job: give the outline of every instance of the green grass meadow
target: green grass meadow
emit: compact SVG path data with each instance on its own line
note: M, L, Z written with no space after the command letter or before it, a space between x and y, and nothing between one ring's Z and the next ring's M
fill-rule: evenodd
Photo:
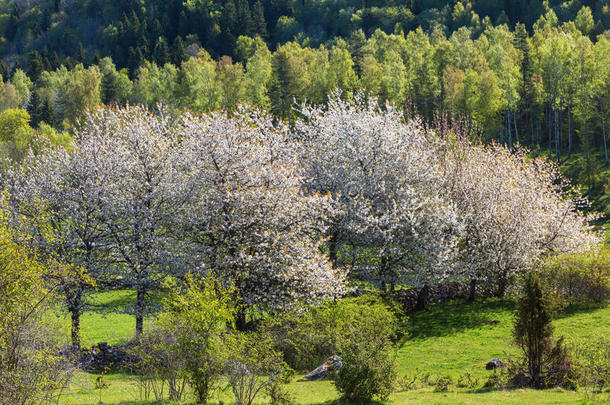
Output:
M429 374L432 381L440 376L453 378L454 383L447 392L434 392L433 386L392 394L388 402L394 404L586 404L610 404L610 393L596 394L558 389L546 390L487 390L480 388L493 372L485 370L485 363L496 356L503 359L518 352L510 342L514 304L509 300L490 300L471 303L458 301L431 306L428 311L412 313L402 323L403 336L397 344L397 359L399 376L408 376ZM137 377L128 373L109 373L103 377L108 387L103 389L95 389L97 374L79 373L61 399L61 404L145 404L154 402L141 401ZM610 336L610 306L602 309L586 309L566 311L560 314L554 322L556 337L564 335L568 345L600 336ZM118 312L105 314L91 309L82 318L83 346L88 347L100 341L116 344L127 341L133 337L135 322L132 316ZM298 404L331 404L338 400L339 396L331 381L304 382L297 376L288 387ZM129 291L95 293L92 308L106 304L120 309L134 297ZM466 372L479 381L476 388L457 388L455 384ZM231 391L218 392L215 397L216 403L232 403ZM63 323L68 327L70 319L56 314ZM266 403L265 398L260 396L258 404ZM144 327L151 326L150 318Z

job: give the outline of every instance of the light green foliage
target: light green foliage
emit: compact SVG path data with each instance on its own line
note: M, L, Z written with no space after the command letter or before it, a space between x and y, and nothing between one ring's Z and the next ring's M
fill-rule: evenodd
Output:
M30 115L26 110L18 109L7 109L0 113L0 155L1 155L13 162L20 162L24 157L30 147L35 154L40 153L45 147L62 147L67 149L71 148L72 137L65 132L59 132L45 123L41 123L40 128L36 130L30 126ZM1 166L7 163L2 161Z
M478 43L482 52L485 52L487 61L499 80L499 85L502 91L502 96L507 108L515 109L519 102L519 89L522 85L522 75L520 69L522 56L519 51L514 45L515 39L513 35L506 26L500 26L498 27L488 27Z
M82 116L83 112L96 107L101 101L101 84L102 74L97 66L92 66L86 69L81 65L77 65L71 73L71 77L65 88L65 96L66 94L65 104L66 108L65 113L65 117L69 122L74 123L78 118Z
M25 135L21 132L29 128L30 116L25 110L17 109L10 109L0 113L0 141L5 142L13 142L21 144L25 142L19 139L19 135Z
M72 144L73 138L66 132L59 132L49 125L43 122L40 125L38 133L41 138L47 142L49 146L54 147L62 147L68 150L72 150Z
M396 319L390 310L381 304L362 306L353 305L350 309L353 313L354 320L348 323L337 345L338 353L343 363L336 373L334 384L340 393L349 400L370 400L375 397L385 401L391 393L397 376L395 353L389 338L395 333Z
M71 70L69 70L63 66L53 72L43 72L40 78L42 85L41 99L49 98L53 103L53 109L64 128L74 124L88 109L94 109L101 101L101 93L102 73L96 64L85 69L83 65L79 64Z
M441 82L438 73L440 69L434 56L434 47L430 41L430 37L419 28L417 30L409 32L406 38L405 50L407 63L411 72L409 75L412 79L409 85L409 94L413 102L417 105L422 105L422 114L426 119L430 119L433 113L435 100L440 96L440 86Z
M374 56L370 55L364 55L360 61L361 73L360 81L361 85L366 92L370 94L379 94L381 87L381 81L382 67L380 63L376 60Z
M218 81L216 68L216 64L206 52L202 51L197 58L191 58L183 63L177 77L177 83L176 94L179 101L180 105L187 107L196 112L201 112L215 110L221 107L222 99L222 93Z
M243 62L247 61L251 57L252 57L255 51L255 39L248 36L241 35L237 38L235 48L235 55L238 61Z
M230 57L223 57L218 63L217 67L218 71L217 73L221 96L222 98L221 105L230 110L234 110L237 106L244 98L246 88L246 79L245 72L241 63L233 63Z
M32 240L15 228L14 224L25 225L25 218L9 213L6 202L4 194L0 203L0 294L1 298L0 303L0 405L41 403L51 399L65 382L65 370L58 348L60 344L59 335L55 327L44 322L43 316L54 293L56 286L52 280L61 274L62 268L56 263L44 261L37 253ZM44 231L40 236L44 239L50 236Z
M588 35L592 32L595 27L595 22L593 18L591 8L584 5L579 11L574 21L577 29L584 35Z
M101 101L107 104L115 102L123 104L128 101L131 95L133 86L126 69L119 70L118 72L111 58L107 57L100 61L99 67L102 74L101 89Z
M14 85L9 81L6 82L0 85L1 87L0 98L0 112L8 109L18 108L20 103L20 97Z
M574 347L575 354L578 358L580 384L596 393L600 393L605 389L610 386L610 339L607 337L601 337L591 340L583 340L578 342Z
M252 42L252 47L246 52L252 55L248 57L246 64L246 76L247 80L246 99L249 102L262 107L268 107L270 103L268 92L269 85L272 74L271 53L263 41L258 37Z
M29 77L25 73L22 69L17 69L13 75L12 82L18 95L19 101L19 107L23 107L28 102L31 92L33 84Z
M134 83L133 101L144 104L151 107L158 103L163 103L167 104L172 102L175 98L176 88L176 82L178 74L178 70L174 65L170 64L160 67L153 63L147 62L137 70L137 77Z
M293 114L294 103L301 103L304 99L305 93L309 88L311 83L307 68L307 64L298 52L300 48L298 44L290 43L279 48L273 55L272 60L273 78L271 82L269 95L272 103L272 112L283 118L290 118Z
M29 126L30 117L27 111L19 109L9 109L0 113L0 155L14 162L22 159L34 136L35 130ZM2 165L6 164L4 161Z
M204 403L208 401L212 392L217 388L220 382L220 378L223 374L227 354L225 340L228 325L234 320L236 312L235 293L234 288L225 288L217 281L211 278L199 279L192 275L187 275L185 284L182 288L176 285L170 286L175 292L162 302L166 311L160 316L159 323L164 330L169 330L175 337L175 346L177 354L184 362L189 381L199 401Z
M298 22L292 17L285 16L281 16L278 20L275 29L274 37L277 42L282 43L294 40L295 35L299 32L300 27Z
M331 91L338 88L346 92L354 91L358 84L358 78L354 70L354 62L348 50L339 46L331 48L330 53L329 62L330 70L328 73L330 76L330 85L329 87Z
M366 295L356 298L346 298L336 302L330 302L318 307L313 307L305 311L294 311L269 320L265 328L275 335L281 337L278 341L278 348L284 352L284 357L290 366L299 370L308 370L314 368L331 355L338 353L341 343L354 334L356 329L367 326L374 317L379 316L381 328L378 333L387 337L393 330L394 315L382 301L375 297Z
M586 304L590 302L600 304L604 304L610 297L610 251L603 249L602 250L558 256L547 260L544 264L541 274L547 287L557 294L564 304Z
M226 368L228 382L231 387L237 405L251 405L255 399L265 392L271 390L278 391L278 386L291 376L291 371L283 361L281 354L275 350L272 336L259 333L238 332L226 338L224 343L230 348Z

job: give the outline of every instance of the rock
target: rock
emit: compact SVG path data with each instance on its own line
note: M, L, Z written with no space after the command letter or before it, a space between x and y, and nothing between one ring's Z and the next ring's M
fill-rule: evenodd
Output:
M510 381L510 385L517 388L521 388L530 387L532 382L532 378L528 375L523 372L519 372L519 373L512 377Z
M85 351L80 355L79 364L81 368L90 371L97 371L115 367L130 367L137 363L137 359L133 356L127 353L126 349L122 347L109 345L105 342L101 342L91 347L91 351Z
M304 375L303 379L308 380L315 380L326 377L330 371L338 369L342 366L342 362L340 356L333 355L325 360L322 364L305 376Z
M505 363L501 360L497 358L494 358L486 364L486 368L487 370L491 370L505 366Z

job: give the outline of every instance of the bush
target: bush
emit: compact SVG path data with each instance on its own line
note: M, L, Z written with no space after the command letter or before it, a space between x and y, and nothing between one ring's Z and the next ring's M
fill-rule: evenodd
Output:
M156 401L164 400L165 387L167 386L169 399L175 401L181 401L184 393L188 375L185 372L185 359L180 354L176 344L178 339L172 330L160 326L141 335L139 343L131 352L139 359L138 368L140 375L140 385L141 399L149 400L152 392Z
M341 339L337 341L337 348L343 364L336 372L334 384L343 397L352 400L370 400L376 397L384 401L393 390L397 375L396 370L395 354L390 339L394 331L396 321L394 316L388 308L380 304L370 306L362 305L351 305L352 315L354 321L346 325Z
M53 292L58 286L54 283L62 276L63 268L61 264L42 259L31 246L36 243L14 228L9 221L4 202L0 200L0 404L41 404L54 401L61 388L65 387L71 374L72 367L60 353L61 335L57 329L44 321L46 311L50 309L50 301L54 296ZM15 221L20 219L13 217Z
M364 295L356 298L345 298L336 302L329 302L322 306L289 312L268 321L264 328L275 337L277 348L283 353L284 359L289 366L297 370L310 370L316 367L329 357L339 352L339 343L347 339L355 325L363 324L369 316L368 311L380 313L394 320L392 313L398 311L394 306L388 307L379 297L372 295ZM395 323L391 322L388 326L392 328ZM393 331L389 331L387 335L391 335Z
M435 380L435 385L434 392L445 392L449 391L449 387L452 385L453 381L451 377L444 377L440 376Z
M601 336L600 338L579 343L574 349L575 355L578 359L579 371L579 382L583 387L590 388L595 392L601 392L610 386L610 339Z
M249 405L253 403L257 395L266 391L274 395L272 400L277 403L288 399L282 393L280 388L282 383L292 375L292 370L282 361L281 354L274 350L272 338L259 333L242 333L238 332L225 341L231 350L226 365L228 380L238 405Z
M579 304L591 302L598 304L604 304L610 297L610 249L576 254L564 255L549 259L544 265L541 273L544 285L549 287L555 293L567 304Z
M199 402L206 403L209 399L211 394L219 385L224 372L228 352L224 341L229 335L228 327L235 318L236 308L234 301L235 292L233 288L225 289L217 280L210 278L200 280L188 274L184 288L174 288L175 293L164 301L165 310L159 321L160 327L167 331L172 331L175 341L172 354L183 361L186 374Z
M462 375L459 376L456 386L459 388L475 388L479 385L479 381L478 378L474 378L471 374L471 373L467 371Z

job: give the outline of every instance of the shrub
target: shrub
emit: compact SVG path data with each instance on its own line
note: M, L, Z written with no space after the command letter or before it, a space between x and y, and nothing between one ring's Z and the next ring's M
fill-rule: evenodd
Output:
M171 330L175 340L175 355L184 362L184 366L188 380L194 391L198 401L203 403L207 402L211 394L218 386L225 369L226 358L228 354L224 340L228 335L228 325L234 320L236 311L234 300L235 292L233 288L225 288L216 280L210 277L200 280L189 274L182 289L174 286L175 293L164 301L165 310L158 323L166 330Z
M451 377L446 377L440 376L435 380L435 385L434 392L445 392L449 391L449 388L453 381Z
M405 392L410 391L416 388L417 388L417 384L418 376L417 374L413 375L414 376L404 375L402 376L397 379L397 385L399 389L400 392Z
M281 396L280 387L282 382L292 375L291 371L282 360L281 353L274 350L272 338L259 333L242 333L238 332L226 340L230 351L226 365L227 377L238 405L250 405L261 392L270 391L274 396L273 400L277 403L287 398Z
M270 405L290 405L296 402L291 394L286 388L284 384L280 381L275 380L267 388L266 392L268 397Z
M41 258L34 247L38 241L33 241L15 229L9 220L4 201L0 201L0 404L40 404L52 401L61 388L65 387L71 374L72 368L60 353L61 335L57 329L44 321L44 316L57 285L55 283L64 270L61 264ZM18 215L11 220L19 221Z
M140 377L141 399L149 400L151 392L157 402L164 399L165 386L167 386L169 399L175 401L182 400L188 376L185 372L185 359L181 355L176 344L178 339L173 330L165 328L162 325L141 335L139 343L131 352L139 359L138 366Z
M498 388L502 386L502 379L501 374L497 373L494 369L494 372L488 376L487 380L484 382L483 387L486 388Z
M467 371L464 374L459 376L456 386L460 388L475 388L479 385L479 381L478 378L474 378L471 374L471 373Z
M565 302L569 304L578 304L590 302L601 304L605 303L610 297L610 250L593 251L577 254L564 255L549 259L544 265L541 273L544 285L549 287L553 291Z
M610 340L606 337L599 337L599 338L582 342L574 347L575 355L578 359L579 369L579 381L582 386L590 388L595 392L601 392L606 388L610 387Z
M343 331L344 335L337 343L338 353L342 359L342 366L337 370L334 383L339 392L346 398L350 400L370 400L375 397L383 400L387 398L392 391L397 376L396 371L395 354L390 339L395 327L395 318L388 308L380 304L370 306L356 305L351 306L353 321L349 323Z
M364 295L356 298L347 298L334 302L329 302L324 305L303 310L296 310L270 320L264 327L267 331L275 336L277 347L284 355L284 359L290 367L299 370L310 370L316 367L327 358L338 353L340 342L345 340L350 334L352 329L358 325L362 324L369 315L368 311L375 313L381 313L386 317L393 319L392 313L397 310L393 305L390 311L388 306L378 297L373 295ZM388 326L392 328L394 324L392 321ZM391 335L393 331L389 331L387 335Z

